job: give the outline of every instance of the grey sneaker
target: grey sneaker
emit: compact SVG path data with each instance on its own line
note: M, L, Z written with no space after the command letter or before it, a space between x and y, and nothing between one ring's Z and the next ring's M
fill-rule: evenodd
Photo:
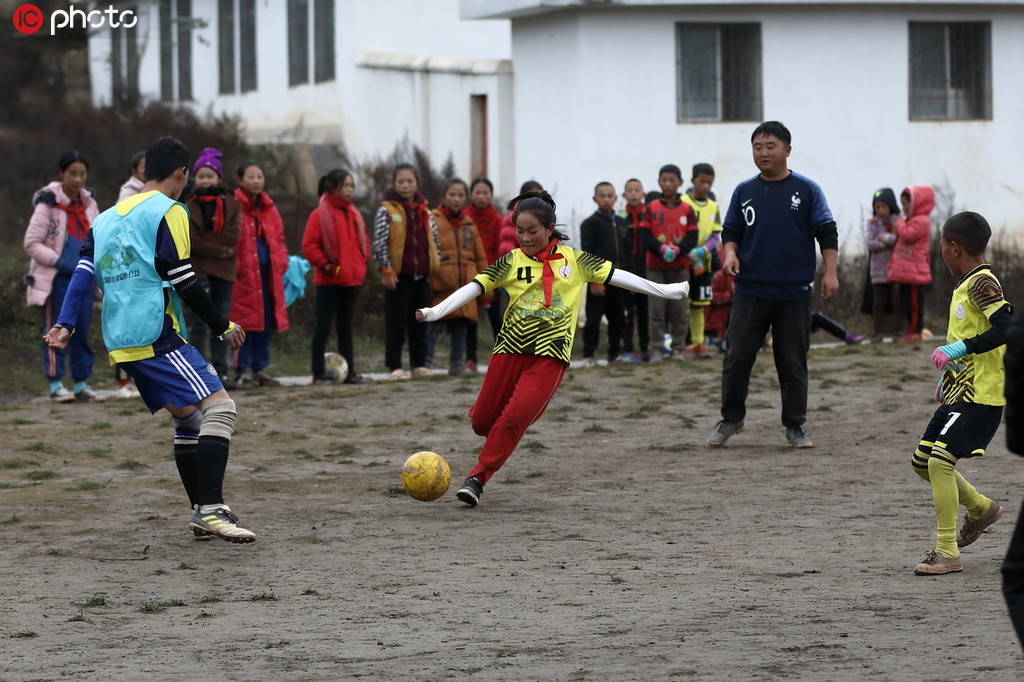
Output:
M980 517L974 520L965 512L962 526L957 537L957 543L959 547L965 547L971 544L978 539L983 531L989 526L1000 519L1004 513L1004 509L999 503L992 501L987 511Z
M707 441L708 445L715 447L724 446L729 438L743 430L744 426L744 422L729 422L721 419L715 427Z
M255 541L256 536L253 532L239 526L238 523L239 519L228 507L224 506L204 515L198 507L194 512L188 524L197 538L203 533L219 536L226 541L236 543L250 543Z
M106 400L106 398L97 394L93 389L87 387L82 390L74 394L77 401L82 402L102 402Z
M789 444L795 448L813 448L814 446L812 441L806 434L802 426L798 426L796 427L787 427L786 432L786 439Z
M914 570L915 575L941 575L953 572L958 572L963 571L964 567L961 557L947 557L933 550L929 550L926 555L923 561L916 566Z
M468 477L464 482L462 486L457 493L458 499L470 507L474 507L478 505L479 499L482 495L483 489L482 483L477 479L473 477Z

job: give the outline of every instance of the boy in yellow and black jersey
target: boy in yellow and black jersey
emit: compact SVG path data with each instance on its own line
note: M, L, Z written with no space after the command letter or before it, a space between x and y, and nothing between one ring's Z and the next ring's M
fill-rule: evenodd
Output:
M964 570L958 549L973 543L985 529L1003 515L1003 507L977 491L955 468L960 458L982 456L1000 424L1005 400L1003 392L1005 374L1003 359L1007 330L1011 322L1012 306L1004 300L1001 284L983 258L992 232L986 220L976 212L962 212L951 217L942 228L940 243L942 257L950 272L959 279L951 299L947 343L933 351L932 363L943 372L935 396L942 404L935 412L912 458L913 471L932 484L937 526L936 546L914 570L917 575L937 575ZM956 522L959 504L967 507L962 526L957 535Z

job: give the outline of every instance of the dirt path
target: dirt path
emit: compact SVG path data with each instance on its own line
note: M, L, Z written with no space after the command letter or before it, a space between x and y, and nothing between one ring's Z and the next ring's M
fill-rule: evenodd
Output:
M966 462L960 468L984 493L1007 503L1008 515L964 553L965 572L938 578L915 577L911 571L934 540L930 489L909 470L910 453L932 410L929 349L884 345L814 351L808 431L818 447L800 452L784 446L773 368L765 355L756 369L746 430L717 452L703 444L717 417L719 361L575 370L474 510L462 507L451 492L436 503L417 503L401 493L398 471L407 454L426 448L446 456L460 482L480 445L465 416L481 379L438 377L395 385L284 387L236 393L240 416L227 483L228 500L260 538L250 547L192 540L185 526L187 511L169 450L170 423L127 401L90 405L0 404L6 444L0 457L0 588L0 679L371 679L585 680L590 679L1020 680L1024 661L1001 600L999 566L1020 506L1024 461L1006 452L1001 431L985 459Z

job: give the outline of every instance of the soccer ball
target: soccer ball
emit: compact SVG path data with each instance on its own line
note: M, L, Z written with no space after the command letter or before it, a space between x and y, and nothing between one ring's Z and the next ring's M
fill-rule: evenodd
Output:
M449 487L451 479L451 470L445 459L433 452L423 451L411 455L404 463L401 476L403 486L408 495L419 501L433 501L443 496Z
M348 366L346 360L340 354L333 352L328 352L324 354L325 364L325 378L329 381L341 381L348 377Z

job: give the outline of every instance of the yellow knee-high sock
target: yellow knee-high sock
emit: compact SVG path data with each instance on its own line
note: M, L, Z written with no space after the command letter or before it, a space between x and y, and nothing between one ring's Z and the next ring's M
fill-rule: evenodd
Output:
M975 487L962 476L959 472L954 470L958 493L959 503L966 507L971 518L978 518L988 511L991 500L977 491Z
M696 346L704 346L705 327L704 307L690 307L689 312L689 323L691 339L691 343Z
M928 444L923 450L924 444L921 444L915 451L912 457L912 468L915 473L923 479L930 482L928 471L928 462L932 444Z
M937 530L936 551L948 557L957 557L959 552L956 540L956 526L959 498L955 474L955 459L945 453L938 453L934 451L928 461L928 471L933 493Z

